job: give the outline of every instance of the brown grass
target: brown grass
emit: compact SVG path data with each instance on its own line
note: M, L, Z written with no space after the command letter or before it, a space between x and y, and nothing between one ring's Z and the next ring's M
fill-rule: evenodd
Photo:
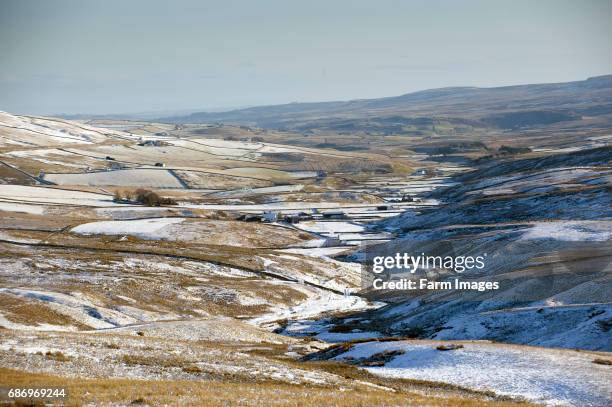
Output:
M0 177L4 182L8 184L29 185L34 185L35 181L31 178L20 172L3 163L0 163Z
M148 356L136 355L132 355L126 354L121 357L121 361L127 365L140 365L149 366L172 367L182 367L190 363L190 362L184 359L172 356L173 357Z
M198 374L204 372L200 368L194 365L195 366L186 366L182 368L183 371L187 373Z
M225 406L328 406L332 407L357 406L401 406L412 405L472 407L483 406L515 406L519 404L478 399L453 397L438 397L392 391L364 386L343 391L333 387L305 386L274 383L226 383L215 381L148 381L124 379L90 379L66 378L45 374L27 373L0 367L0 375L3 379L3 384L8 387L66 387L69 394L66 406L122 404L168 405L172 406L187 405Z
M56 361L61 362L66 362L71 360L70 357L59 351L51 352L53 351L48 351L44 354L47 359Z
M48 324L66 326L70 325L84 329L88 327L82 324L68 316L59 313L42 304L41 302L26 299L8 294L0 294L0 309L7 320L16 323L36 326L38 324Z
M246 317L259 315L267 310L268 306L264 304L244 305L238 299L241 293L256 296L272 304L280 304L291 306L306 299L306 294L287 285L275 285L256 276L231 279L213 275L209 276L209 290L197 291L200 301L187 300L178 294L191 287L203 287L202 282L193 276L172 274L161 274L147 266L137 267L130 270L131 278L112 283L112 290L100 290L98 285L79 279L80 270L78 264L62 267L52 266L41 269L46 276L44 288L50 291L66 293L80 292L98 303L110 308L117 306L133 304L117 295L131 298L139 303L139 307L145 310L155 312L172 312L199 317L204 311L208 314ZM33 252L20 246L0 245L0 257L13 258L26 258L43 262L45 258L61 258L73 262L91 262L100 263L99 267L93 266L86 271L104 276L124 271L114 269L116 262L121 263L132 254L84 249L74 250L64 248L38 247ZM11 320L24 323L41 322L62 325L73 325L83 329L91 329L74 321L70 324L70 317L57 314L43 302L38 300L29 300L8 294L0 294L0 310ZM152 261L160 261L179 266L189 259L143 255L143 257ZM232 303L214 296L216 289L232 292L237 296ZM24 307L24 311L13 315L8 306ZM122 242L126 248L141 243L135 240L134 242ZM14 284L10 279L5 279L4 286L10 286ZM24 304L31 304L32 311L25 310ZM63 278L55 278L59 273Z

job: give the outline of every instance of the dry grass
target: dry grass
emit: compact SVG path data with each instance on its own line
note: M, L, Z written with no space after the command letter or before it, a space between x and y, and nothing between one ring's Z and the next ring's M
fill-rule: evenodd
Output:
M204 372L200 368L194 365L190 366L186 366L182 368L183 371L187 373L198 374Z
M65 378L51 375L20 372L15 370L2 368L0 372L4 385L10 387L66 387L70 396L65 406L77 406L89 404L102 405L123 405L130 404L167 405L173 406L184 405L229 406L334 406L338 407L351 406L401 406L412 405L472 407L483 406L515 406L519 404L470 398L426 396L414 393L405 393L364 386L360 386L353 389L343 389L327 387L290 385L271 382L257 383L226 383L215 381L146 381L123 379L89 379Z
M121 357L121 361L127 365L140 365L149 366L172 367L182 367L190 363L188 360L181 358L173 356L166 357L160 356L152 356L134 355L130 355L126 354Z
M109 308L139 304L138 308L151 312L167 312L198 317L204 314L232 316L243 318L260 315L268 310L268 304L292 306L306 299L307 295L289 285L273 284L273 280L263 280L257 275L236 278L214 275L206 275L208 281L204 285L197 274L189 275L161 272L150 265L156 262L181 267L186 263L188 268L192 270L191 259L138 255L144 263L129 267L123 262L132 259L132 255L106 251L49 247L37 247L34 251L17 246L0 244L0 258L15 259L27 259L31 273L22 273L15 279L1 278L4 287L29 287L67 294L78 292L97 304ZM67 326L72 325L82 329L89 329L86 325L81 326L75 321L39 300L29 300L10 294L0 294L0 310L10 320L30 325L37 322ZM81 277L82 267L86 262L88 266L86 274L102 280L95 283ZM244 304L240 301L245 297L261 299L262 303ZM65 259L61 266L46 263L46 259ZM129 278L113 280L110 276L124 276L129 269ZM129 242L123 242L125 246L140 245L139 241ZM41 285L39 278L44 275L46 281ZM20 312L11 312L12 307L20 308ZM181 294L190 292L187 298ZM30 264L41 264L38 268ZM133 302L124 299L129 297ZM35 280L36 288L32 285Z
M3 163L0 163L0 183L12 184L25 185L32 185L35 183L34 180L28 177L24 174L14 169Z
M66 362L71 360L71 358L60 351L54 351L56 352L48 351L44 354L47 359L56 361L61 362Z
M37 301L30 300L8 294L0 294L0 310L7 320L16 323L28 325L47 324L65 326L69 325L84 329L86 326L73 319L68 316L56 312L48 307Z
M39 247L76 250L83 250L98 251L97 255L103 260L108 256L112 258L119 254L146 254L167 256L176 258L210 262L223 265L247 269L253 271L263 271L263 262L255 258L256 254L261 254L264 250L232 246L212 245L192 243L188 245L183 242L147 241L134 238L126 241L118 241L120 237L112 236L80 236L63 233L51 234L44 232L30 230L10 232L18 237L44 240L43 244L31 244L31 247Z

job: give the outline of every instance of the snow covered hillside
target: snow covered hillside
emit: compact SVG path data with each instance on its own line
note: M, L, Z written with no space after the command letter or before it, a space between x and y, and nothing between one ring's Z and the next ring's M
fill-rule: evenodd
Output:
M591 406L605 406L612 396L609 365L592 362L603 357L594 353L475 342L402 341L382 342L375 341L355 344L351 346L323 351L318 357L322 359L330 358L362 366L370 372L384 377L439 381L484 391L493 391L498 394L525 398L530 401L550 405Z
M486 254L485 269L454 273L444 269L427 270L427 278L450 281L456 277L469 281L496 281L500 289L483 291L450 290L392 291L369 290L371 298L389 302L388 306L361 316L375 322L358 324L357 329L381 331L385 334L437 339L483 339L543 346L611 351L612 306L609 295L612 290L612 194L610 190L612 147L600 148L519 160L510 159L483 164L478 170L455 177L459 184L433 192L430 196L442 200L445 204L417 215L409 212L382 222L382 228L401 232L398 239L369 248L371 252L424 254L434 256L476 256Z

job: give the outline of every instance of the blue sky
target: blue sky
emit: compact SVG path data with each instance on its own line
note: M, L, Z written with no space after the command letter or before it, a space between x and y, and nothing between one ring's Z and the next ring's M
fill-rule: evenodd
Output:
M592 76L612 73L612 27L612 1L414 1L386 0L316 1L271 0L249 1L65 1L0 0L0 110L18 113L46 114L61 113L122 113L193 110L306 101L318 101L391 96L424 89L451 86L485 86L578 80Z

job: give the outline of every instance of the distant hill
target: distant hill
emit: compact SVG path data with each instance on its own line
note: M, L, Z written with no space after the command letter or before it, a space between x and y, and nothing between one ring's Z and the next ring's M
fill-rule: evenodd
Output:
M392 121L447 119L473 120L476 124L507 129L577 120L584 116L601 116L612 115L612 74L567 83L535 84L489 88L465 87L453 87L421 91L394 97L345 101L312 103L294 103L279 105L255 107L224 112L201 112L188 115L161 118L156 121L176 123L220 122L279 129L288 129L301 131L313 129L352 130L363 128L366 121L371 119Z

